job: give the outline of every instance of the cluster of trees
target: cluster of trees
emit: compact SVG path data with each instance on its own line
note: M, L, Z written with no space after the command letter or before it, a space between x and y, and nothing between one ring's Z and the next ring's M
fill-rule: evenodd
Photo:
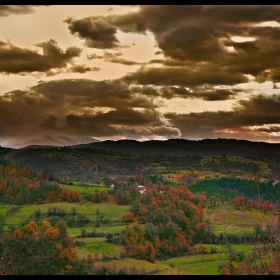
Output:
M245 209L249 210L253 209L257 209L261 211L265 214L269 211L275 210L274 209L274 204L271 202L270 202L267 200L262 203L258 201L253 201L252 199L248 199L248 201L247 202L243 196L238 196L231 202L233 202L235 209L240 209L240 208L244 210Z
M217 158L218 157L209 158L208 160L204 160L203 163L204 168L206 168L215 172L220 172L224 174L230 174L235 171L237 170L241 170L244 172L253 174L259 170L259 166L257 162L253 160L247 160L245 161L240 159L238 160L230 158L224 155L224 156Z
M29 218L28 222L33 221L37 223L44 221L45 221L49 222L52 226L56 223L61 219L67 222L68 227L79 227L84 226L92 222L88 216L82 213L77 212L75 207L71 208L71 212L68 212L64 209L60 207L53 206L48 208L47 212L43 212L39 209L29 216Z
M74 270L80 270L81 273L83 269L79 263L77 253L74 248L74 242L73 238L69 237L67 233L67 229L65 221L61 220L52 227L48 222L43 222L41 226L39 226L33 221L26 225L23 230L15 229L12 233L4 232L0 239L0 250L1 254L0 269L0 274L15 275L25 275L32 274L38 275L59 274L72 274Z
M65 220L60 220L52 226L49 222L45 221L40 225L33 221L26 224L22 230L16 229L12 232L6 231L0 237L0 275L138 275L146 275L145 269L130 268L124 267L125 268L108 267L101 265L97 265L91 254L84 258L79 257L75 248L74 238L69 236Z
M256 246L256 248L250 252L246 253L242 252L233 252L230 241L226 238L227 242L225 243L228 249L226 252L226 258L227 262L222 265L219 271L219 275L280 275L280 247L279 243L280 237L280 226L279 221L275 224L271 224L267 225L264 233L266 237L261 246Z
M94 203L99 203L104 202L109 200L109 195L107 191L103 190L96 190L93 192L86 191L84 194L84 199L85 197L86 201L90 201Z
M76 202L80 201L80 193L74 190L69 190L63 187L55 181L50 181L47 179L42 179L42 177L36 173L29 167L23 167L19 164L15 163L9 163L6 165L0 165L0 202L10 204L17 204L19 205L36 203L38 204L59 201Z
M118 202L124 203L120 199L120 197L127 197L129 205L131 203L131 211L125 214L123 218L127 221L137 220L137 224L128 226L119 239L119 244L124 245L124 251L128 256L143 259L154 262L155 258L168 258L182 255L193 252L193 246L192 241L194 236L200 236L204 231L205 224L202 220L203 216L203 209L205 205L206 198L206 194L199 194L193 195L187 187L181 186L176 187L170 186L146 186L146 193L140 194L134 185L118 185L115 195Z

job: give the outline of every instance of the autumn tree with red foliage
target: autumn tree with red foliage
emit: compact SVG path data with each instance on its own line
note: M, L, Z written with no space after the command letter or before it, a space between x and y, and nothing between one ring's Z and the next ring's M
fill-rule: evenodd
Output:
M239 209L241 206L243 210L245 207L245 200L243 196L237 196L233 201L235 209Z
M156 258L175 257L193 253L192 240L194 234L199 235L200 230L204 234L204 228L199 226L202 221L204 204L206 198L204 194L193 195L187 187L181 185L176 188L172 186L161 187L160 190L157 186L149 187L146 192L138 197L137 216L136 216L138 223L132 226L128 226L120 238L120 244L123 245L127 255L131 257L145 259L151 261ZM145 252L152 246L146 244L151 244L154 249L154 258L149 257L150 253Z
M55 181L50 181L47 179L41 179L39 175L27 167L23 168L18 164L14 163L10 163L6 166L0 165L0 202L10 204L15 204L20 205L36 203L38 204L56 202L62 201L73 202L80 202L80 193L74 190L69 190L65 188L60 185Z
M69 274L84 274L84 269L79 261L78 255L74 247L74 239L68 236L66 224L63 220L59 220L53 227L47 222L43 222L40 227L33 221L27 224L22 231L17 229L12 234L5 232L0 239L0 254L2 262L0 274L15 275L46 275ZM66 268L72 267L70 270Z
M125 223L129 223L130 221L130 223L135 221L136 219L133 213L131 212L125 212L122 217L122 218Z

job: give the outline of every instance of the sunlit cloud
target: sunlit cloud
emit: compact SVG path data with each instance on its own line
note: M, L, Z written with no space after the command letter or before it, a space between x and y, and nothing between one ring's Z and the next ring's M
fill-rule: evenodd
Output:
M257 39L253 37L247 37L237 36L233 36L232 35L231 40L235 42L240 42L238 43L243 42L249 42L254 41Z
M263 22L258 24L253 25L253 26L268 27L280 27L280 23L279 23L275 21L265 21L267 22Z

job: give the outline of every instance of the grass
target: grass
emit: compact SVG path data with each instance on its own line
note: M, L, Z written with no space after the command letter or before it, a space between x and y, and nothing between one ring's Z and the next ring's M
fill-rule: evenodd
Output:
M76 238L75 240L80 242L84 242L85 243L83 246L79 247L80 246L75 246L76 251L77 249L78 254L81 258L85 257L89 254L93 256L96 251L99 254L100 260L102 256L102 252L109 256L115 256L119 258L119 246L115 245L111 243L107 242L105 237L97 237L95 238Z
M182 272L186 274L193 275L218 275L218 265L222 262L223 258L224 257L218 254L200 254L202 255L197 255L175 258L169 259L165 261L158 261L158 263L164 265L168 267L172 266L171 273L173 269L173 271Z
M105 186L96 185L90 186L85 186L73 185L63 184L59 184L62 186L68 189L74 190L79 192L81 194L85 193L86 191L93 192L103 190L107 191L111 189Z
M168 270L169 268L168 266L160 264L159 262L151 263L147 261L143 260L139 260L131 258L125 258L123 259L115 260L108 262L98 262L94 263L98 266L98 265L108 267L115 267L118 269L124 268L128 268L145 269L146 273L149 273L157 271L164 272Z
M222 232L231 233L250 233L254 232L256 226L259 225L264 229L267 224L274 223L277 219L277 217L269 215L265 215L259 211L254 209L250 211L246 210L235 210L232 205L228 203L224 203L224 205L221 204L216 208L212 211L209 209L206 210L206 215L211 222L213 227L213 231L217 234Z
M93 231L94 231L98 233L102 233L104 234L111 233L117 235L115 234L120 234L126 227L127 225L125 224L117 226L113 226L109 224L107 225L102 225L99 227L97 228L90 225L82 228L85 229L87 233L88 231L89 233ZM77 236L81 234L81 228L69 228L68 226L68 234L73 237Z

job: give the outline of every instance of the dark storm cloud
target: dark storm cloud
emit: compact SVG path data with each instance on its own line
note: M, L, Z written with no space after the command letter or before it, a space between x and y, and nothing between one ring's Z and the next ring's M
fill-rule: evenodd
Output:
M239 92L239 90L220 89L216 89L210 86L206 87L205 86L199 87L194 87L191 89L181 86L163 86L155 88L154 86L131 86L131 90L136 93L140 93L150 98L161 97L170 100L175 97L188 98L200 98L208 101L225 100L235 97Z
M36 6L30 5L0 5L0 17L6 17L12 15L17 15L34 13L35 12L34 7L37 7L41 5L34 5Z
M238 28L238 24L249 23L257 23L267 21L276 21L280 22L280 18L279 14L280 10L280 5L198 5L143 5L139 7L139 11L129 13L121 15L115 15L106 17L111 24L113 24L125 32L150 31L157 35L164 35L166 31L179 28L183 24L189 23L193 27L205 25L206 30L211 28L218 35L226 34L227 29ZM217 26L219 29L213 29ZM139 28L140 24L142 28Z
M66 119L69 124L74 127L80 128L84 123L87 124L98 122L105 123L112 125L148 125L159 124L160 122L156 113L147 109L143 112L139 112L129 109L119 109L117 110L113 110L106 113L98 113L95 115L85 115L79 116L71 114Z
M161 64L167 66L189 66L190 64L190 63L183 61L182 61L175 59L155 59L151 60L149 62L145 63L146 65L153 64Z
M72 16L63 21L68 24L68 28L71 34L78 36L81 39L85 39L85 45L90 48L107 49L115 48L119 46L119 42L116 36L117 28L111 25L101 17L90 17L78 20L75 20Z
M101 69L99 68L93 68L95 69L85 66L87 65L81 64L83 65L76 65L72 66L72 69L71 67L70 72L79 73L85 73L89 71L98 71Z
M279 105L280 107L280 94L274 94L272 95L258 95L253 97L249 100L240 100L239 103L241 105L241 109L248 114L255 114L254 121L255 123L258 119L258 118L262 119L271 118L273 119L273 116L275 116L275 120L276 122L280 122L279 116L280 114Z
M158 89L157 91L154 87L150 86L142 86L144 87L136 86L132 86L131 88L132 92L136 93L140 93L144 95L145 95L150 98L153 97L159 96L161 95Z
M161 123L158 112L154 110L149 109L146 109L142 111L136 111L131 109L123 108L119 108L116 110L112 110L106 113L100 113L94 116L94 119L105 121L110 124L119 125L133 125L131 126L140 125L157 125Z
M244 83L248 81L248 78L243 75L239 73L230 73L216 67L208 66L209 67L204 67L199 71L195 71L189 67L180 67L182 68L174 67L164 67L158 68L146 67L142 67L136 72L127 74L126 76L121 79L131 83L136 83L146 85L146 84L165 85L176 85L190 87L194 86L198 86L204 84L216 85L217 84L232 85L240 83Z
M163 50L165 56L181 60L207 61L215 59L219 59L219 57L224 51L223 47L219 40L219 37L214 35L210 30L208 30L204 27L196 26L182 25L174 29L169 30L164 33L161 37L157 39L158 46Z
M49 117L43 120L42 123L39 124L39 126L40 126L47 129L56 129L58 128L57 123L57 118L55 116L49 115Z
M82 133L95 135L95 131L101 137L104 128L104 136L124 135L120 129L116 130L115 125L124 127L134 125L147 127L155 125L159 126L163 124L156 106L149 98L132 91L127 84L122 83L118 81L102 81L82 80L62 80L47 82L41 81L35 86L21 90L15 90L4 94L0 96L0 130L1 136L8 136L34 134L45 131L59 131L65 133ZM108 111L102 111L103 106Z
M181 136L181 132L178 128L162 125L153 127L147 126L138 126L134 127L130 126L121 126L115 127L107 123L105 119L99 117L91 116L85 116L67 115L65 116L66 124L63 130L69 133L76 133L80 134L93 135L96 137L109 137L116 136L130 138L143 139L143 137L147 137L151 139L155 139L158 135L165 138L170 138L175 137L177 138Z
M157 53L162 53L165 59L153 60L144 64L158 63L169 67L158 68L141 68L134 73L130 73L124 78L128 81L141 84L170 85L178 85L191 87L195 85L207 84L230 85L247 82L247 75L254 75L259 83L269 80L275 82L280 81L280 69L279 65L280 57L280 28L254 26L252 25L266 21L280 21L280 6L265 5L160 5L142 5L137 12L131 12L120 15L96 16L80 19L69 18L65 20L71 33L76 35L85 40L88 47L105 48L113 48L121 45L116 37L117 31L145 34L151 31L155 38L157 45L160 49ZM119 63L130 65L137 63L125 60L119 57L115 57L105 54L103 58L108 62ZM254 42L234 42L230 37L237 36L254 37ZM89 59L102 57L94 56L88 56ZM269 69L270 75L266 74Z
M280 18L279 14L280 10L280 5L206 5L202 7L203 13L211 19L216 19L216 20L228 22L233 24L237 24L247 22L254 22L259 23L257 22L272 21L276 21L280 22Z
M217 89L212 86L208 86L194 87L192 89L181 86L163 86L157 87L145 85L146 86L138 86L136 85L131 87L132 92L139 93L148 97L152 99L156 97L161 97L170 100L175 97L186 98L200 98L204 100L210 101L225 100L235 98L240 91L240 90Z
M88 117L83 117L72 115L67 115L66 117L65 115L66 124L63 130L72 133L85 134L89 134L93 135L97 137L108 136L113 136L120 135L120 132L115 128L111 126L104 122Z
M255 96L248 100L239 101L239 105L235 107L233 111L226 111L208 112L183 114L167 113L163 115L170 121L171 125L179 128L182 133L183 137L205 138L210 135L219 135L219 130L221 135L226 134L225 130L232 130L236 132L232 137L244 137L244 134L251 134L251 137L256 136L252 133L256 130L250 130L249 126L264 126L264 132L265 130L265 125L273 125L280 122L280 113L279 109L280 103L280 94L276 94L271 96L265 95L261 95ZM263 130L261 127L259 131Z
M96 59L102 59L103 57L104 56L99 56L95 54L89 54L91 55L87 55L87 57L89 60Z
M128 80L142 84L173 84L191 86L198 77L199 83L235 84L246 81L246 75L250 74L256 77L258 82L269 80L276 82L280 81L279 69L280 51L280 28L254 26L252 25L266 21L280 21L280 6L266 5L169 5L148 5L139 6L139 11L118 15L110 15L102 19L124 32L144 34L152 32L161 51L165 58L160 60L153 60L149 63L160 63L167 66L177 67L178 69L153 68L149 69L140 69L134 73L127 76ZM255 42L235 42L231 40L231 36L255 37ZM192 62L192 68L188 69L193 75L186 73L186 67ZM272 72L269 76L263 75L268 69ZM188 80L189 76L195 79Z
M107 62L115 63L127 65L140 65L143 63L139 63L134 61L127 60L120 57L123 54L119 53L116 54L108 52L105 51L103 57L102 57L106 63Z
M105 51L104 50L104 54L102 56L98 56L95 54L87 55L87 57L89 60L96 59L102 59L106 62L116 63L120 64L129 65L138 65L143 64L137 62L124 59L120 57L123 54L121 53L112 53Z
M48 131L69 134L75 133L100 137L118 136L127 137L146 137L153 138L157 136L168 137L190 137L205 138L210 135L219 135L224 136L226 130L239 131L240 135L251 134L258 130L249 130L249 126L264 126L263 132L268 128L264 125L274 125L280 122L280 94L254 96L247 100L238 101L232 111L224 112L208 112L184 114L164 113L169 122L168 126L163 119L157 104L152 101L154 97L163 96L164 92L169 90L171 96L192 96L188 89L181 87L133 86L117 81L67 80L59 80L48 82L41 82L37 85L25 90L16 90L0 95L0 132L2 136L10 136L41 133ZM194 95L209 100L221 100L236 93L234 91L210 88L196 88ZM105 111L101 111L101 107L110 108Z
M137 32L142 33L148 31L153 32L158 46L162 51L165 56L175 59L199 61L204 60L208 61L212 59L217 59L225 50L219 39L223 37L227 37L226 33L216 31L207 20L207 18L203 14L203 6L193 6L189 5L183 6L172 5L167 6L161 5L163 6L141 6L139 11L123 15L107 17L108 21L116 26L125 32Z
M148 109L152 109L156 107L146 96L136 95L132 92L127 84L117 81L98 81L83 79L74 79L72 80L66 79L64 80L52 81L39 84L31 88L31 90L43 95L48 102L52 102L54 100L61 103L67 103L71 105L90 107L95 107L102 106L116 108L131 108L136 107Z
M169 99L171 99L175 97L188 98L200 98L209 101L226 100L234 97L239 92L235 90L221 89L216 89L212 87L196 87L196 89L195 90L191 90L187 88L183 87L175 87L169 86L171 87L164 87L162 93L162 97Z
M71 63L72 59L76 57L80 56L82 49L75 47L69 47L64 51L60 48L55 40L51 39L49 41L37 44L36 46L43 48L43 56L36 51L30 50L17 47L8 42L0 42L0 72L8 74L15 74L29 72L46 72L54 68L59 69L67 66L67 63Z
M205 100L211 101L222 100L226 100L231 98L235 96L238 92L233 90L223 89L212 89L214 90L205 91L207 90L202 90L198 91L193 94L194 97L201 98Z

